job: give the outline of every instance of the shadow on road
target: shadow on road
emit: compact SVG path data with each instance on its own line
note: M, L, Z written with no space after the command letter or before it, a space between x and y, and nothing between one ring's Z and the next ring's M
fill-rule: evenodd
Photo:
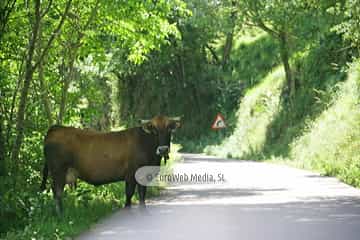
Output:
M173 202L178 202L184 200L189 200L200 201L210 199L218 199L218 200L231 198L246 197L250 196L261 195L265 192L285 191L287 190L283 188L267 189L247 189L241 188L243 189L231 188L199 188L195 189L181 188L176 188L172 190L166 190L162 192L159 198L155 198L154 201L158 201L170 203Z

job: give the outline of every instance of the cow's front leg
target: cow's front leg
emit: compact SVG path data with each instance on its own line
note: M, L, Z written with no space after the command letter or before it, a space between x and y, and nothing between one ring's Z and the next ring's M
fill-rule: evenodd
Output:
M138 192L139 196L140 204L141 207L145 207L145 200L146 190L146 186L144 186L140 184L138 184Z
M125 207L129 208L130 206L131 208L131 199L134 193L136 185L135 179L130 179L132 180L127 180L126 183L125 187L126 195L126 200Z

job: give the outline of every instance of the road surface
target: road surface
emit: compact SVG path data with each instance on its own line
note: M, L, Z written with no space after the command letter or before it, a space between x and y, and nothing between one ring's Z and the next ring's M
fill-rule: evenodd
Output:
M287 240L298 239L305 240L338 239L345 240L349 239L360 240L360 191L340 182L334 178L322 177L317 174L306 171L273 164L244 161L229 160L194 154L184 154L184 162L176 164L174 171L183 174L198 171L202 174L218 172L224 175L225 182L207 183L192 182L184 184L175 184L163 191L159 197L149 200L147 209L141 209L135 206L131 209L122 209L95 225L88 231L79 236L77 240L112 239L130 239L135 240L154 239L158 240L167 239L173 240L178 239L237 239L253 240L266 239Z

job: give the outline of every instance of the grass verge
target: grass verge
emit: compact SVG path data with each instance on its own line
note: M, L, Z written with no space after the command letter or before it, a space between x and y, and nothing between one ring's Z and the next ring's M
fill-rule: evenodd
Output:
M298 167L317 171L326 176L335 176L346 183L360 188L360 87L360 62L352 64L345 81L338 81L335 85L321 89L306 89L307 92L314 91L314 95L307 95L314 98L312 105L305 106L304 110L306 114L299 118L293 118L289 120L289 116L296 116L287 109L281 108L279 100L279 89L285 78L280 70L276 70L267 77L261 83L246 93L239 107L237 126L233 134L218 145L209 146L205 149L205 153L235 158L269 161L287 164ZM274 118L278 121L278 126L274 128ZM303 101L296 104L303 104Z

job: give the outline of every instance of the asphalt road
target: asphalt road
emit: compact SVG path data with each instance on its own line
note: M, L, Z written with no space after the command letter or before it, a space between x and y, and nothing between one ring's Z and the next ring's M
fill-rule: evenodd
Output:
M320 176L310 172L273 164L229 160L193 154L184 154L184 162L175 166L175 173L191 175L197 172L201 174L219 174L224 177L225 182L200 184L195 181L184 184L175 184L163 191L160 197L148 201L147 209L141 209L135 206L131 209L122 209L92 227L89 231L82 234L77 239L82 240L105 239L158 239L237 239L255 240L264 239L288 240L297 239L308 240L312 239L321 240L339 239L344 240L351 239L360 240L360 191L340 182L334 178ZM205 176L202 180L207 180Z

